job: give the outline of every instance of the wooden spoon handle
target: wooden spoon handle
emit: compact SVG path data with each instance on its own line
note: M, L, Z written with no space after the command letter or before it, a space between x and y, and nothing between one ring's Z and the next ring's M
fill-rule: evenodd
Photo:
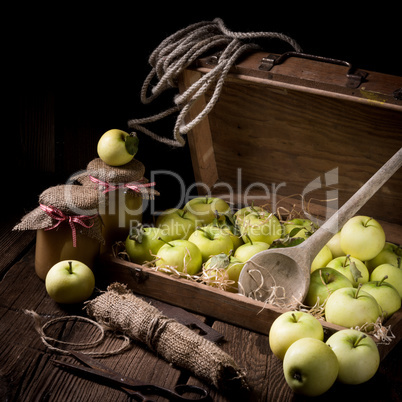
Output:
M340 230L345 223L361 209L365 204L385 183L402 165L402 148L382 166L382 167L336 212L325 222L309 240L311 241L307 242L312 254L317 254L320 249L325 245L330 238Z

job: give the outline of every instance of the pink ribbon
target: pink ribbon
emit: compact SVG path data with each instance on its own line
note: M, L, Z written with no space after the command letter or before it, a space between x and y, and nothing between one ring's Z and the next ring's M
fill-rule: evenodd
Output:
M156 184L155 182L149 183L144 183L144 179L139 180L141 181L136 182L132 182L119 185L114 185L100 180L90 175L89 177L91 181L105 187L103 193L120 189L128 188L138 193L142 193L141 188L145 188L155 186Z
M40 203L40 208L48 214L51 218L56 220L58 222L50 228L46 228L45 230L50 230L56 228L61 222L68 221L72 231L73 247L76 247L76 229L75 224L79 224L86 228L90 228L94 225L94 221L88 226L83 220L91 220L97 217L99 214L91 215L92 216L86 215L65 215L61 210L57 208L52 206L47 206Z

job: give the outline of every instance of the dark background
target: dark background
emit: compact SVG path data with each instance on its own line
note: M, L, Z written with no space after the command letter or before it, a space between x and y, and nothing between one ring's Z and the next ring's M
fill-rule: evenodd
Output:
M64 183L71 174L81 169L96 155L96 144L102 134L113 127L129 131L127 124L128 119L147 117L170 106L171 98L161 99L150 105L141 105L139 93L143 82L150 69L147 58L161 41L178 30L196 22L221 18L229 30L241 32L280 32L293 38L300 44L304 52L348 61L358 68L402 76L400 14L389 2L375 3L376 8L360 3L356 5L322 2L319 7L308 4L296 7L288 4L272 6L272 2L265 2L263 6L250 3L218 5L214 3L178 3L161 5L135 2L126 7L116 3L93 7L64 3L56 8L20 7L3 13L3 47L3 80L4 126L2 156L3 183L2 197L12 194L13 200L10 207L21 214L36 205L38 196L47 186ZM174 149L140 134L140 149L136 157L146 165L148 175L151 170L168 169L181 175L189 185L194 181L188 147ZM173 202L176 190L167 180L157 185L163 196L158 203ZM269 52L278 53L292 49L276 40L268 40L262 44ZM158 130L158 134L168 137L172 136L172 122L166 121Z

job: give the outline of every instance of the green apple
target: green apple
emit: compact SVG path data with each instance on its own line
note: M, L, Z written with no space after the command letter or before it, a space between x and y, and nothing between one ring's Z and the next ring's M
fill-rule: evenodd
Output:
M207 226L200 228L196 229L190 236L188 240L196 245L200 250L202 255L202 259L204 263L213 255L217 255L221 253L229 254L233 249L233 243L230 237L223 231L216 227Z
M273 241L282 237L283 232L283 228L278 218L272 213L260 207L246 207L238 211L235 214L236 221L245 244L250 239L254 242L265 242L271 245Z
M337 270L347 277L352 283L354 287L357 287L359 283L364 283L369 281L369 274L368 270L366 266L363 262L356 258L348 256L342 256L334 259L329 262L326 266Z
M120 166L128 163L133 159L138 150L138 138L135 133L128 134L127 132L117 129L111 129L104 133L99 140L97 146L97 151L100 158L107 164L113 166Z
M156 267L163 269L170 269L190 275L195 275L201 271L202 265L202 257L201 252L195 244L183 239L175 239L177 240L172 240L164 244L157 252L157 259L155 263Z
M232 255L222 253L210 257L203 266L203 273L202 277L205 282L213 287L217 287L230 292L237 292L238 288L238 281L240 273L244 265L245 264Z
M232 241L233 245L233 250L236 250L240 245L244 244L244 243L240 235L237 231L235 227L223 224L218 224L214 222L205 226L203 227L210 227L213 229L211 230L216 230L229 236Z
M130 258L130 261L139 264L143 264L154 260L159 248L166 244L159 238L166 238L167 241L171 238L167 238L161 228L153 227L145 227L139 224L131 228L130 232L125 241L126 252Z
M319 252L314 258L311 264L310 270L313 272L317 269L321 268L326 267L329 262L333 259L332 253L330 249L327 245L324 245L322 249Z
M380 364L380 356L378 348L373 339L360 331L353 329L345 329L336 332L328 338L326 342L334 352L338 359L339 369L337 380L342 383L357 385L366 382L374 376L378 369Z
M335 382L337 378L339 370L339 365L337 357L332 349L323 341L313 338L303 338L296 341L290 346L285 355L283 362L283 368L285 379L287 383L294 393L312 397L321 395L330 389Z
M326 245L328 246L331 251L333 258L338 258L336 257L344 256L345 254L342 249L341 247L340 240L340 231L339 231L328 241Z
M390 264L381 264L373 270L370 276L370 281L378 281L382 280L387 275L387 282L394 286L397 290L402 299L402 269Z
M189 212L196 216L198 221L202 225L207 225L211 223L215 218L217 212L225 214L231 212L230 207L227 202L220 198L214 197L197 197L192 199L185 204L184 210Z
M296 340L308 337L317 339L323 342L324 336L323 327L317 318L306 312L298 311L288 311L278 316L272 324L269 333L269 342L270 348L274 355L283 360L287 350Z
M182 209L175 208L171 208L166 210L160 215L158 217L155 224L156 227L161 228L165 236L169 237L171 240L176 239L183 239L187 240L197 227L197 217L189 212Z
M370 281L362 285L361 290L365 291L370 294L375 298L381 309L386 319L401 308L401 298L397 289L392 285L386 281L388 277L385 275L382 280L378 281Z
M372 328L372 324L381 316L381 310L375 298L368 293L361 290L359 284L358 288L351 287L349 288L341 288L334 291L329 297L325 306L325 318L327 322L350 328L351 327L360 327L367 323L367 328Z
M285 234L290 234L294 237L301 237L305 239L311 235L316 229L316 225L312 221L308 219L295 218L284 222L284 228Z
M381 250L379 254L372 259L365 262L368 269L370 273L378 266L386 263L397 266L397 267L401 267L401 263L402 259L398 252L398 246L395 245L389 242L386 242L383 249Z
M308 292L304 301L304 304L309 305L307 306L323 305L331 294L336 290L345 287L353 287L352 282L348 278L338 271L332 268L327 267L325 268L320 268L314 271L310 276L310 282Z
M269 244L265 242L254 242L250 240L246 243L243 244L236 249L234 253L234 257L245 263L246 262L253 256L259 252L262 251L269 249Z
M95 285L95 277L92 271L88 266L81 262L76 260L64 260L53 265L46 275L45 282L45 287L47 292L52 299L58 303L65 304L71 304L80 303L87 300L92 295Z
M370 217L359 215L353 217L347 221L341 230L341 248L345 254L357 258L362 261L372 260L383 248L385 244L385 233L378 221Z

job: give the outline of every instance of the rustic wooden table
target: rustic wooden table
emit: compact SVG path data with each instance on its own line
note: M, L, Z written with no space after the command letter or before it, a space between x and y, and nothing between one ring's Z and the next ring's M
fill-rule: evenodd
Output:
M0 273L0 401L7 401L112 401L125 401L129 399L124 392L71 374L55 366L51 362L55 355L44 344L34 326L34 320L23 311L30 310L38 313L43 323L57 317L86 316L82 306L68 308L57 304L48 297L43 282L34 273L34 247L35 237L33 233L17 233L11 231L12 221L2 228L0 236L0 250L1 254ZM286 401L307 399L293 394L285 382L281 363L270 351L267 336L206 318L207 323L224 335L224 341L219 344L229 354L246 370L250 391L244 395L224 395L212 387L200 382L189 373L172 366L141 344L133 342L131 347L123 353L103 358L103 362L127 375L166 387L173 387L178 383L197 384L208 388L213 401ZM331 397L356 399L367 401L402 401L402 347L400 343L383 361L375 377L368 382L358 386L344 386L337 384L324 395L314 400L327 400ZM68 341L83 341L98 337L97 328L79 321L68 320L49 328L51 336ZM121 344L121 339L111 336L106 338L103 348L108 350L118 348ZM61 359L72 360L67 356L56 356Z

